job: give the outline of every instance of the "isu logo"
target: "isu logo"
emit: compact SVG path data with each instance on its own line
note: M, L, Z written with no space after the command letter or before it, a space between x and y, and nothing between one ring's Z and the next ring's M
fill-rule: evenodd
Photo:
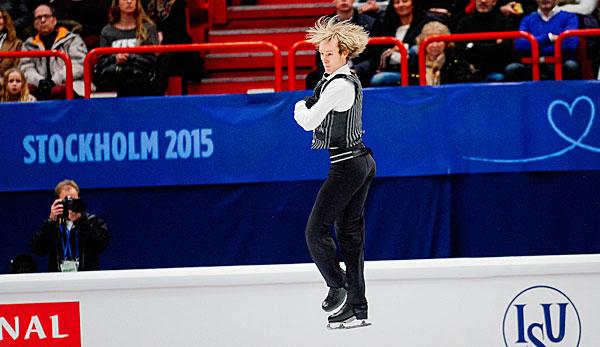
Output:
M528 288L519 293L508 306L504 315L503 328L504 342L506 347L548 347L552 346L571 347L578 347L581 339L581 321L576 307L572 300L561 291L553 287L540 285Z
M59 302L55 303L40 303L0 305L0 346L29 347L33 346L40 347L81 347L80 318L79 302Z

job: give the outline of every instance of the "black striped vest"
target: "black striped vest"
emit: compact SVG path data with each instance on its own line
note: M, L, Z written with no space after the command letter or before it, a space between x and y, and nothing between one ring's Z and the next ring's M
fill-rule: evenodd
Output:
M349 74L351 75L340 74L333 76L330 80L322 79L315 88L314 95L318 99L326 87L334 80L340 78L346 79L353 83L355 87L355 98L354 103L350 109L344 112L330 111L320 125L313 130L313 136L311 149L345 148L353 146L361 142L362 134L362 87L360 81L354 73Z

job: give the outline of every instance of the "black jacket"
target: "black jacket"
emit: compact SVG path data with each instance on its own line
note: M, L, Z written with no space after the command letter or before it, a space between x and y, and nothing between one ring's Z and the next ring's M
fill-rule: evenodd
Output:
M471 66L459 54L458 56L453 48L446 48L444 52L445 56L445 62L440 71L440 84L467 83L472 80L472 75ZM420 77L418 59L414 58L409 60L409 85L419 85Z
M79 236L79 271L99 270L99 254L107 247L109 240L109 235L107 226L104 220L92 214L84 213L81 218L74 223L73 232L70 233L70 242L73 250L75 247L75 239ZM33 252L40 256L49 255L48 266L48 271L53 272L59 272L59 264L63 255L63 245L59 227L57 223L47 219L43 223L40 229L34 234L30 245Z
M482 74L486 74L492 72L504 72L505 67L512 61L512 40L504 40L499 45L496 40L486 41L458 42L456 44L457 50L469 63L473 64L476 70ZM475 12L464 17L458 24L455 33L472 33L495 32L501 32L510 31L510 25L506 17L496 8L487 13L483 13Z

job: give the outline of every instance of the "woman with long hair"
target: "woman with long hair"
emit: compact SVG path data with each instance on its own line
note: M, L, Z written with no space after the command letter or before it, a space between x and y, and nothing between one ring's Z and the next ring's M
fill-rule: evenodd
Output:
M154 81L156 77L156 54L138 54L120 53L115 55L107 55L100 58L96 66L95 75L95 83L99 91L116 90L118 96L129 96L150 95L154 94ZM109 13L109 24L104 27L101 33L100 47L133 47L145 45L158 45L157 29L142 7L141 2L137 0L113 0Z
M17 36L13 22L8 12L4 9L0 9L0 51L4 52L17 51L21 51L22 41ZM18 59L0 58L0 76L3 76L5 72L9 69L17 66L19 61ZM3 84L3 79L0 79L0 88Z
M378 19L373 30L375 36L389 36L394 37L402 41L407 49L415 45L415 41L420 31L420 26L419 13L415 11L413 4L413 0L390 0L386 12ZM392 85L398 85L401 79L399 70L400 62L400 53L398 48L395 46L384 50L378 49L371 60L371 65L375 67L376 72L369 83L373 86Z

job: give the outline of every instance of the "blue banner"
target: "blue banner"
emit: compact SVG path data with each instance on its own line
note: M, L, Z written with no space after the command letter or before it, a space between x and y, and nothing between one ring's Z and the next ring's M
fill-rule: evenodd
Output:
M272 94L195 96L160 98L131 98L0 104L1 119L0 142L4 167L0 174L0 191L45 190L65 178L74 178L85 188L130 187L293 181L322 179L327 169L327 153L309 150L311 135L300 128L293 119L293 104L309 92L286 92ZM538 82L517 84L458 85L435 87L382 88L365 90L363 118L366 144L374 150L379 177L420 176L454 173L593 170L600 170L600 129L595 114L600 94L600 84L592 82Z

